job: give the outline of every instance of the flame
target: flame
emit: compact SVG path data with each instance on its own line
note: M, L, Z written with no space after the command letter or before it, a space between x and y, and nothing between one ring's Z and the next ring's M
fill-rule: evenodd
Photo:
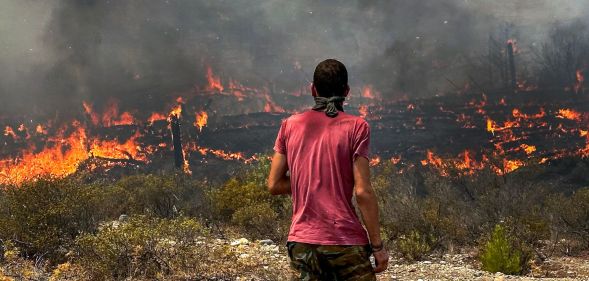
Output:
M516 170L525 165L524 164L522 161L518 160L513 160L503 159L503 169L499 171L497 171L498 174L503 175L507 174Z
M223 85L222 85L220 77L214 75L211 67L207 65L207 72L206 76L208 83L208 85L206 89L210 91L215 91L222 92L224 89Z
M181 116L182 110L182 106L181 104L177 104L170 112L169 115L170 119L171 117L180 118Z
M88 115L89 116L91 121L95 126L99 125L100 121L100 119L98 115L94 112L92 105L88 103L85 101L83 101L82 104L85 111Z
M571 109L559 109L557 114L556 117L559 118L563 119L567 119L579 122L581 121L581 113Z
M366 85L368 86L364 86L362 90L362 97L370 99L374 99L375 97L374 93L373 95L373 90L371 85Z
M539 119L545 117L546 114L544 108L541 107L539 113L531 115L525 114L522 113L518 108L514 108L512 112L513 117L517 118L530 119Z
M78 121L74 121L71 126L71 133L67 134L68 126L65 126L60 129L55 137L50 138L49 142L40 152L35 152L37 149L33 146L21 151L20 156L13 159L5 160L0 160L0 184L19 184L25 181L47 176L54 177L64 177L75 172L80 164L91 157L100 157L122 159L133 159L143 161L147 160L145 156L141 154L141 150L137 140L141 135L138 130L131 138L122 143L117 140L103 140L96 138L92 138L87 135L86 129Z
M269 94L268 93L264 93L264 97L266 101L264 108L264 112L278 112L280 113L285 112L284 108L283 108L272 101L272 100Z
M203 127L205 127L207 123L208 117L208 116L207 112L203 111L199 112L198 111L195 115L196 120L194 124L199 130L201 132Z
M522 144L521 143L520 148L524 150L527 155L529 155L536 151L536 146L524 144Z
M47 135L46 134L48 133L46 129L42 126L44 125L39 124L37 125L35 130L37 134Z
M148 119L148 123L151 124L152 124L156 121L166 120L166 116L163 114L155 112L153 112Z
M376 166L381 163L381 158L377 155L373 156L369 161L369 165L372 166Z
M495 123L492 119L488 118L487 117L486 126L486 130L494 135L495 131L495 127L496 127Z
M391 163L396 165L396 164L400 163L400 162L402 158L400 155L395 156L391 157L390 162L391 160Z
M118 103L111 99L108 103L107 107L102 114L98 114L98 113L94 111L92 104L85 101L82 102L82 105L86 114L90 117L90 121L96 126L101 125L105 127L115 126L120 125L130 125L136 123L135 119L132 114L128 112L123 112L120 116L119 113Z

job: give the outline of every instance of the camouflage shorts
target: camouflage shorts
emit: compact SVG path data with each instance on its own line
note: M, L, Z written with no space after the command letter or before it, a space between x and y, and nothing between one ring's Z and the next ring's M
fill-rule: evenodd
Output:
M369 258L371 253L368 245L362 246L315 245L295 242L288 242L287 244L291 267L297 271L297 276L293 276L293 280L303 280L307 281L314 280L356 280L360 281L367 280L377 280Z

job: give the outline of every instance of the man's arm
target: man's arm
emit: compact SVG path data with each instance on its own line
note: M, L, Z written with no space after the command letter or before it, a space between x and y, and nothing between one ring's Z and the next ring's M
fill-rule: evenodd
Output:
M277 152L273 155L269 177L267 183L268 189L272 195L291 194L291 190L290 179L287 175L288 168L286 155Z
M353 168L355 186L354 191L356 196L356 200L369 236L370 242L373 247L381 247L383 243L380 236L380 229L378 203L376 196L370 182L370 177L369 162L367 158L360 156L354 161ZM380 250L375 249L373 253L376 261L376 265L375 272L382 272L387 268L388 262L388 254L386 249L382 248Z

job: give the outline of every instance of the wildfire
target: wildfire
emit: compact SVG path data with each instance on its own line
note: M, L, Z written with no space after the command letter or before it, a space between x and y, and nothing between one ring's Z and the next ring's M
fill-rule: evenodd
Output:
M518 108L514 108L512 112L513 117L517 118L530 119L539 119L545 117L546 114L544 108L540 108L540 112L536 114L530 115L522 113Z
M48 133L46 129L42 126L44 125L39 124L37 125L35 130L37 134L47 135L46 134Z
M199 130L201 132L203 127L205 127L207 123L208 117L208 116L207 112L203 111L199 112L197 112L195 117L196 119L194 124Z
M135 119L132 114L128 112L124 112L119 115L119 110L117 101L112 100L108 102L106 110L101 114L94 111L92 104L84 101L82 104L85 112L90 118L90 121L96 126L101 125L105 127L115 126L120 125L130 125L135 123Z
M272 101L272 100L269 94L268 93L264 93L264 97L266 101L264 108L264 112L285 112L284 108L283 108Z
M70 128L71 133L67 134L68 126L61 128L55 137L51 138L49 143L41 150L37 153L34 146L20 152L20 156L13 159L5 160L0 160L0 184L19 184L25 181L47 176L54 177L63 177L72 174L77 170L80 163L91 157L100 157L118 159L133 159L142 161L146 160L145 156L140 154L141 150L136 140L141 136L138 131L130 138L122 144L117 140L103 140L96 138L92 138L87 135L86 129L78 121L74 121Z
M556 116L557 118L573 120L574 121L580 122L582 117L581 113L571 109L559 109L557 114Z
M488 118L487 117L486 126L486 130L494 135L495 131L495 127L496 127L495 123L492 119Z
M156 121L166 120L166 116L163 114L155 112L153 112L148 119L148 123L151 124L152 124Z
M523 149L526 154L529 155L533 153L537 150L536 147L536 146L524 144L522 144L521 143L520 148Z
M377 155L374 156L370 159L369 164L371 166L376 166L381 163L381 158Z
M374 99L375 97L373 90L371 85L366 85L368 86L364 86L362 90L362 97L370 99Z
M220 77L214 75L211 67L209 65L207 68L207 72L206 76L208 83L207 90L211 91L215 91L222 92L224 89L223 85L222 85Z

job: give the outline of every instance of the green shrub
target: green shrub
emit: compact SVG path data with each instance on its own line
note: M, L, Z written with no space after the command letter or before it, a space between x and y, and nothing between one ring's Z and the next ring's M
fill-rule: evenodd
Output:
M578 240L580 242L578 247L576 247L570 252L578 252L589 248L589 188L584 188L576 191L570 196L559 194L551 196L547 203L554 220L555 229L559 230L562 238Z
M516 247L514 239L509 236L505 228L501 225L496 225L490 238L485 244L480 259L483 270L491 272L501 272L507 274L522 274L524 269L523 264L527 262L522 251Z
M138 214L151 215L164 218L169 218L177 216L181 214L197 216L204 210L203 201L204 193L202 187L196 182L181 174L161 175L147 174L149 175L136 175L124 177L112 185L105 189L105 196L109 202L111 217L117 217L121 214Z
M396 248L399 253L405 258L411 261L420 260L432 251L433 237L426 235L414 230L407 235L403 235L399 237L396 241Z
M97 225L103 218L101 213L97 211L102 201L101 189L94 185L81 185L69 179L40 179L34 182L28 182L19 187L8 187L4 189L0 198L0 241L11 241L20 248L22 254L27 257L38 257L49 258L56 262L62 261L67 249L79 233L93 231Z
M240 234L256 239L260 239L269 238L275 240L281 240L286 236L290 219L290 215L291 203L289 198L285 196L274 196L269 193L266 186L266 181L269 169L269 160L263 158L260 162L254 166L244 171L237 176L228 180L220 187L209 192L209 198L215 214L214 220L231 224L239 228Z
M131 218L126 222L116 222L104 227L96 234L84 234L77 238L72 260L86 270L92 279L101 280L124 279L130 277L141 277L152 278L162 275L168 275L187 268L198 268L200 262L206 261L205 255L214 254L198 250L198 236L207 233L197 220L187 218L167 219L162 219L140 216Z

